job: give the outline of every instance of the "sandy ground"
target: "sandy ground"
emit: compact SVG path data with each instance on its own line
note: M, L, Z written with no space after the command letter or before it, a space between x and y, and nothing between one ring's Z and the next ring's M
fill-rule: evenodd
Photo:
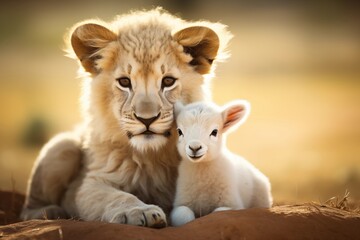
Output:
M323 205L311 203L298 205L286 205L276 206L270 209L249 209L245 210L217 212L200 218L181 227L169 227L161 229L154 229L118 224L112 224L100 222L87 222L71 220L35 220L20 222L17 217L24 199L23 195L9 192L0 192L0 239L85 239L89 240L96 239L199 239L359 239L360 233L360 214L356 211L347 211Z

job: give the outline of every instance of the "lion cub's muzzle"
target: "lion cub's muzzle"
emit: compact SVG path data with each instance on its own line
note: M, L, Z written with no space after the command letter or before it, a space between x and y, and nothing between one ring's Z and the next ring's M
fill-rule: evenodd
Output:
M143 129L145 129L141 132L134 133L130 132L127 132L128 139L129 138L131 138L137 135L143 135L148 138L150 138L155 135L160 135L166 137L170 137L170 127L169 125L169 129L164 130L162 132L159 128L158 130L155 125L158 123L161 124L161 123L164 119L169 118L169 114L163 114L165 115L161 116L161 112L157 114L157 115L153 117L147 118L142 117L133 112L132 115L134 120L136 119L139 123L143 124ZM157 123L154 122L158 121L157 122Z

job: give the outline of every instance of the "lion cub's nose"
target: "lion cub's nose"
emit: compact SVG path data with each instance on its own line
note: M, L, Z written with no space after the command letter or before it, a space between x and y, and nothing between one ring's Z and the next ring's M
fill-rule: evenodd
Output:
M145 125L147 129L148 129L150 125L160 117L160 112L157 116L150 118L142 118L138 116L135 114L134 113L135 118Z

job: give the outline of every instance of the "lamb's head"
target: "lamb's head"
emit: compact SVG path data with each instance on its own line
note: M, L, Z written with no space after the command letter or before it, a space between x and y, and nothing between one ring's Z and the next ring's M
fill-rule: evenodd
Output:
M173 131L175 134L173 111L173 105L175 101L180 100L187 103L204 99L204 80L214 69L213 61L219 60L226 44L231 36L225 29L225 25L202 22L189 23L157 9L146 12L137 12L120 17L110 24L92 20L76 25L71 33L70 41L72 50L91 79L85 84L90 96L84 98L91 115L90 119L94 121L99 135L103 138L121 135L128 139L131 145L141 151L158 148L165 145Z
M223 134L233 130L245 121L250 111L250 104L246 101L240 100L229 103L223 107L219 107L211 103L203 102L197 102L184 106L180 103L176 103L175 107L177 128L179 137L178 144L178 151L183 159L188 159L193 162L210 161L216 159L219 153L222 151L225 139Z

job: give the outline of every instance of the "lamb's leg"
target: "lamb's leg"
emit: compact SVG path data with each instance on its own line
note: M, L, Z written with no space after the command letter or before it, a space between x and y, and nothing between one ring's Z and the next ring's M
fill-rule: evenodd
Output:
M25 220L32 219L46 218L48 219L67 218L67 213L60 206L60 201L66 188L68 187L74 175L76 175L79 171L81 160L81 142L78 134L69 132L60 134L51 139L42 149L37 160L35 161L29 181L25 203L20 217Z
M232 208L228 207L220 207L216 208L213 212L224 211L232 210Z
M188 207L184 206L178 206L173 209L170 215L171 222L173 226L180 226L189 222L195 219L195 215L193 211Z

